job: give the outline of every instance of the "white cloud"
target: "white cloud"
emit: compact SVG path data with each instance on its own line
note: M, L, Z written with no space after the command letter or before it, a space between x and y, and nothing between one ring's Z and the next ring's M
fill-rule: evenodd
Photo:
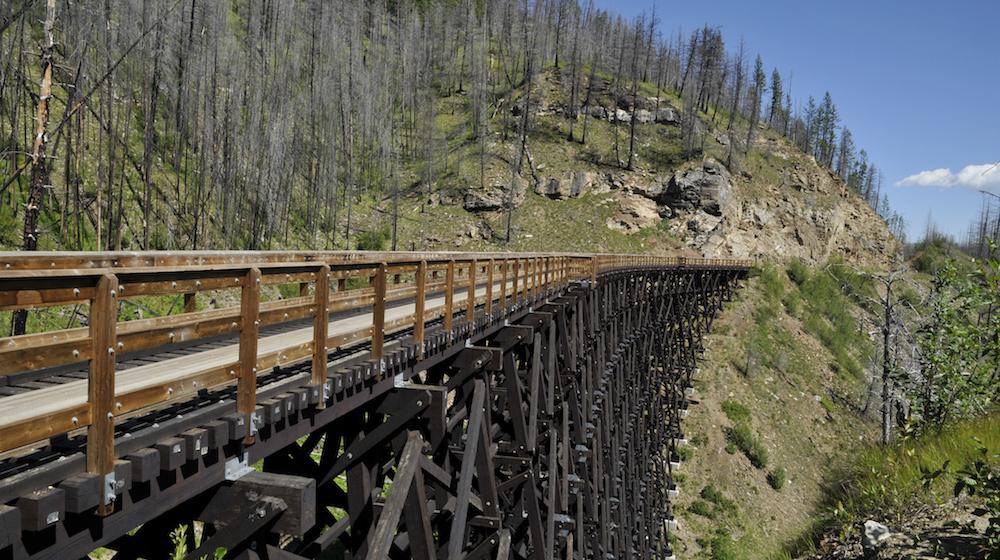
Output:
M948 168L941 168L925 171L906 177L895 184L901 187L942 187L947 188L954 187L983 190L1000 188L1000 163L989 163L978 165L969 165L954 173Z

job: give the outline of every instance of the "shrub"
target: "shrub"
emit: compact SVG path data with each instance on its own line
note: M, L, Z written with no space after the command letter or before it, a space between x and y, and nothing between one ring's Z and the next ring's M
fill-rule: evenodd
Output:
M784 294L784 285L777 271L772 266L766 266L760 269L759 276L759 281L762 289L767 300L771 302L779 302Z
M949 491L957 480L954 473L955 466L973 464L983 457L981 448L1000 449L1000 412L994 412L983 417L957 422L937 431L931 431L912 437L905 437L895 445L873 447L859 454L855 464L842 475L841 493L830 498L841 503L832 513L846 525L874 514L885 516L904 512L925 503L939 501L944 493ZM1000 458L988 460L992 464L1000 467ZM952 467L941 468L946 464Z
M780 491L783 487L786 481L786 471L782 466L767 474L767 480L770 486L774 489Z
M677 449L677 454L680 460L685 462L689 460L693 454L693 449L689 446L679 446Z
M720 491L710 484L703 487L700 493L701 498L715 505L721 511L725 513L735 513L737 505Z
M750 410L745 406L733 400L725 400L721 406L723 411L729 419L731 421L735 423L749 422L751 415Z
M691 504L688 509L693 513L697 515L711 519L715 519L715 514L712 509L711 505L707 502L702 500L697 500Z
M746 423L739 423L731 428L727 429L726 434L727 440L743 453L748 459L752 465L759 469L766 468L768 461L768 452Z
M809 279L810 275L809 267L799 259L795 259L788 264L786 268L786 272L790 280L792 280L796 285L801 286Z
M727 534L722 533L715 536L711 541L711 556L712 560L736 560L741 557L736 542Z
M356 239L357 249L365 251L381 251L386 250L389 239L391 234L388 229L375 229L360 233Z

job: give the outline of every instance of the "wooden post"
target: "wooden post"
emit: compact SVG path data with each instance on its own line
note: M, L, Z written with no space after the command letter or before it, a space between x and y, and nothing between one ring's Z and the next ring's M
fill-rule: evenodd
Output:
M381 360L384 355L384 329L385 321L387 270L387 263L379 263L374 281L373 323L371 341L371 358L374 360Z
M591 259L591 265L590 278L592 286L595 286L597 277L598 267L597 257L593 256Z
M489 258L489 263L487 268L486 281L485 315L489 318L492 314L493 304L493 290L495 261Z
M524 278L523 295L522 300L526 303L530 301L531 272L532 258L526 258L524 265Z
M513 273L512 290L511 295L512 305L517 305L518 301L519 287L519 278L520 270L519 272L520 259L515 257L513 264Z
M88 401L90 408L90 423L88 428L86 460L88 472L102 476L113 472L115 459L114 442L114 428L116 345L117 302L118 280L114 275L106 274L99 279L94 298L91 302L89 320L89 330L92 346L88 383ZM112 513L113 505L105 503L102 483L99 514L104 515Z
M237 391L237 412L247 416L248 423L256 405L256 389L257 359L259 335L259 313L261 278L261 271L257 268L251 268L245 275L241 293L241 324L239 346L239 365ZM254 437L248 434L245 443L253 443Z
M532 299L538 299L541 288L542 258L540 257L534 257L532 264Z
M502 312L505 312L507 306L506 299L508 276L508 272L509 264L508 259L504 258L502 264L499 304Z
M552 286L552 257L544 257L543 284L544 288L543 291L546 296L548 296L551 290Z
M326 381L327 367L327 345L329 314L328 315L330 269L329 265L324 264L317 273L315 285L315 307L313 351L312 374L311 383L316 386L322 385ZM320 401L325 403L325 399Z
M185 293L183 296L183 313L192 313L197 310L196 303L196 293Z
M340 293L347 291L347 279L345 278L339 278L337 282L337 292Z
M445 299L445 304L443 320L443 326L445 331L449 333L449 338L453 328L454 296L455 264L454 260L450 260L447 265L446 274Z
M474 258L469 264L468 284L466 321L470 323L474 322L475 317L476 297L476 290L477 262Z
M427 261L421 260L418 266L416 276L414 340L418 347L418 352L421 358L424 353L424 342L425 328L424 321L426 294Z
M308 296L308 292L309 284L308 282L300 282L299 285L299 297L304 297Z

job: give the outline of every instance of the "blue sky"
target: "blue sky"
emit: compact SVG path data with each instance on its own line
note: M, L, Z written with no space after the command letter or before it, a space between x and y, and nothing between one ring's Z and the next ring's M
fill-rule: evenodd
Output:
M650 9L655 1L661 32L666 36L680 29L686 34L705 23L722 28L728 47L735 48L742 36L750 53L760 53L769 71L774 66L791 78L792 96L802 103L810 93L818 98L829 89L844 122L884 174L891 205L907 219L911 239L922 234L929 212L939 230L962 238L971 219L977 215L983 196L976 189L983 188L1000 194L1000 159L1000 56L1000 0L838 0L834 1L790 0L718 0L706 1L648 0L595 0L596 6L632 17Z

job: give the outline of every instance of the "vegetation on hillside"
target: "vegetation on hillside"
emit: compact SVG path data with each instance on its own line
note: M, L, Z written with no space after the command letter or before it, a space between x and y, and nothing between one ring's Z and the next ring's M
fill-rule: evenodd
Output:
M650 14L630 21L573 0L420 2L155 2L144 0L111 3L101 11L82 3L20 1L0 6L0 217L0 247L83 249L356 248L370 230L388 231L389 247L421 246L427 238L401 236L403 221L442 219L427 209L434 194L472 186L511 189L517 178L529 179L543 159L554 169L573 161L620 169L669 168L701 153L710 134L730 138L725 159L733 164L752 156L757 122L784 136L837 173L884 214L891 217L879 194L879 175L863 151L858 152L829 95L797 112L779 71L766 72L758 56L751 72L746 51L727 49L720 30L706 26L685 37L660 38L656 26L669 26L669 14ZM668 143L631 116L653 98L652 110L670 106L682 116ZM535 147L547 142L560 147L548 156ZM611 107L612 118L594 118L591 113ZM40 95L36 84L45 81L53 95ZM416 216L401 209L408 205L420 207Z
M836 262L813 265L793 260L786 265L762 265L723 313L706 342L706 361L696 382L701 405L693 408L684 430L693 434L691 456L681 470L681 540L675 550L687 557L739 559L785 557L788 546L807 530L824 506L828 480L846 466L849 456L875 440L874 405L869 403L872 379L865 372L876 350L862 327L872 315L858 303L874 286L870 279ZM723 509L701 495L706 485L729 501Z

